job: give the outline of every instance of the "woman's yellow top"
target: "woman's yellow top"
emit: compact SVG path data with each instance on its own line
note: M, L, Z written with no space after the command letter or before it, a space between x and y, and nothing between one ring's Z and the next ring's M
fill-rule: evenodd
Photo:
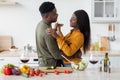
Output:
M64 53L66 56L70 56L74 55L76 51L77 51L83 46L84 42L84 36L80 31L79 29L75 30L71 30L70 33L69 33L65 36L64 37L62 33L58 35L61 36L57 38L57 42L60 48ZM70 59L75 62L80 59L73 58L75 59Z

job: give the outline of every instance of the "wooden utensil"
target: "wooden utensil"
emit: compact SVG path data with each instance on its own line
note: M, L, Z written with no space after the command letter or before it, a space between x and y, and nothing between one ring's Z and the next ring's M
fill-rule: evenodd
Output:
M66 58L64 55L60 55L69 62L71 63L71 67L75 67L77 70L78 66L76 63L75 63Z
M68 62L72 63L74 62L72 62L63 55L61 55L62 57L68 61Z

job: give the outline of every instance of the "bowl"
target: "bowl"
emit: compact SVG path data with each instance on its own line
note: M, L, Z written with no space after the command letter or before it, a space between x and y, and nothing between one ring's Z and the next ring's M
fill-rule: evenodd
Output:
M77 64L73 62L71 64L72 69L75 70L83 71L87 68L88 64L88 62L84 60L81 61L77 63Z

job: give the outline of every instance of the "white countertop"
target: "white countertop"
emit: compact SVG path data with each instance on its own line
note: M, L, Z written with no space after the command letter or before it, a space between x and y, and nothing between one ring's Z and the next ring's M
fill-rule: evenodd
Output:
M1 76L0 74L0 80L120 80L120 68L113 68L111 69L111 73L101 72L100 73L97 69L93 69L89 68L84 71L73 71L72 73L68 74L61 73L58 75L53 74L55 73L48 73L48 75L44 75L43 73L43 77L35 76L28 78L26 78L22 76L16 76L14 75L6 76L2 74Z
M0 57L20 57L20 55L24 52L22 51L15 51L17 52L9 51L5 51L0 53ZM29 53L29 55L27 56L33 57L37 57L37 53Z
M119 80L120 78L120 68L113 68L111 69L111 73L101 72L98 71L98 69L94 69L88 68L84 71L73 71L72 73L68 74L61 73L58 75L53 74L55 73L50 73L47 75L43 75L43 77L33 76L35 77L26 78L22 76L16 76L12 75L10 76L6 76L2 74L1 76L0 74L0 80ZM7 51L0 53L0 57L19 57L22 52L14 52ZM109 53L110 56L120 56L120 53ZM37 57L37 53L30 53L29 56L33 57ZM102 56L105 54L100 52L95 52L96 55ZM88 54L87 54L83 56L88 56Z
M20 53L23 53L23 51L11 52L9 51L5 51L0 53L0 57L18 57L22 54ZM104 56L105 54L105 52L97 51L92 51L92 53L93 53L99 56ZM109 52L109 56L120 56L120 52ZM32 57L37 57L37 53L29 53L29 56ZM89 53L88 51L87 53L82 56L89 56L90 51Z

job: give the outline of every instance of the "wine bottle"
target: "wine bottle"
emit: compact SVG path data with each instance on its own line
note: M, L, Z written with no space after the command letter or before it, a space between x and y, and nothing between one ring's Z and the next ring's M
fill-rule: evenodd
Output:
M99 67L100 71L99 69L100 73L102 70L102 59L100 62L100 69Z
M105 53L104 62L104 72L107 72L109 66L108 63L109 60L108 53Z

